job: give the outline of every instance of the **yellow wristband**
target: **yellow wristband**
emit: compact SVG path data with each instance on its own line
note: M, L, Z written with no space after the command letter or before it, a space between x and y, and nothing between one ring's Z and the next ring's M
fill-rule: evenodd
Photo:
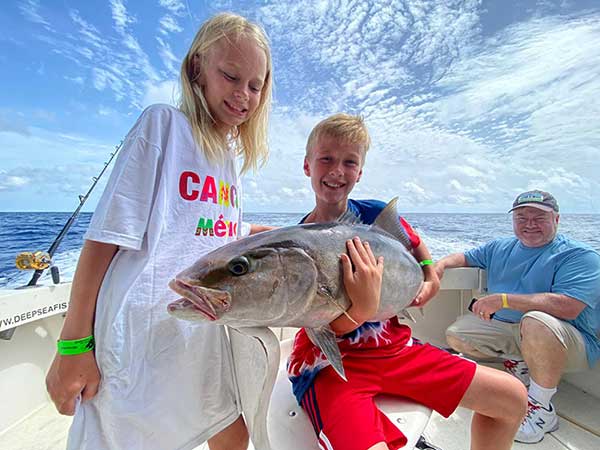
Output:
M502 293L501 295L502 301L502 307L505 308L509 308L507 295L506 293Z

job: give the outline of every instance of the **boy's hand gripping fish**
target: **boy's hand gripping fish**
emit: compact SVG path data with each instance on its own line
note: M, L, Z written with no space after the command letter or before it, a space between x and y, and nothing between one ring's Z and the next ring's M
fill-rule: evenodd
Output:
M345 379L340 353L335 336L328 324L350 307L351 303L344 292L339 254L346 251L346 241L356 236L369 243L375 256L383 255L385 260L380 306L372 321L383 320L403 312L416 296L423 281L423 275L420 266L406 248L407 237L399 222L396 207L396 199L392 199L370 227L356 223L356 217L345 215L340 222L325 224L305 224L276 229L251 236L221 247L201 258L169 283L170 288L185 297L168 305L169 313L181 319L212 322L236 328L247 327L304 327L309 337L323 352L337 372Z

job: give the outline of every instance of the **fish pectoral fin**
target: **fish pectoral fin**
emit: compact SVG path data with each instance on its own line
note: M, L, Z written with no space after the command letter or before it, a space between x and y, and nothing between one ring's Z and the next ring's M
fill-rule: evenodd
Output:
M337 342L335 333L328 327L323 327L319 328L305 328L307 335L314 345L316 345L324 354L334 369L343 380L347 381L343 367L341 354Z
M411 314L406 308L401 310L400 314L398 314L398 317L402 319L408 319L412 322L415 323L417 322L412 314Z

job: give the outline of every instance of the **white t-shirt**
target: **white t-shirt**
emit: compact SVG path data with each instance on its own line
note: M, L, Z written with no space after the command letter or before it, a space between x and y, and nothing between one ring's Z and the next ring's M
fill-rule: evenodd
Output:
M236 238L241 216L241 192L233 154L221 167L209 164L193 139L188 119L178 109L164 105L154 105L145 110L126 138L85 238L118 245L119 249L107 271L98 296L95 324L96 357L102 376L99 392L92 400L79 405L70 431L68 448L74 450L169 450L193 448L233 422L240 413L237 403L230 356L223 327L205 323L194 323L177 319L167 314L167 304L179 297L166 286L169 280L204 254Z

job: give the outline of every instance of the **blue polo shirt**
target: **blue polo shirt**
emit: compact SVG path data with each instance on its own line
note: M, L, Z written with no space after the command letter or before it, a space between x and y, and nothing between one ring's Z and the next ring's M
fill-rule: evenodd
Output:
M575 298L587 305L577 318L567 321L577 328L584 337L589 365L593 366L600 356L600 254L587 245L571 239L561 234L557 234L554 240L544 246L532 248L524 246L516 237L496 239L464 253L468 265L486 270L489 293L528 294L549 292L562 294ZM515 323L523 316L522 312L510 309L501 309L495 314L494 319Z

